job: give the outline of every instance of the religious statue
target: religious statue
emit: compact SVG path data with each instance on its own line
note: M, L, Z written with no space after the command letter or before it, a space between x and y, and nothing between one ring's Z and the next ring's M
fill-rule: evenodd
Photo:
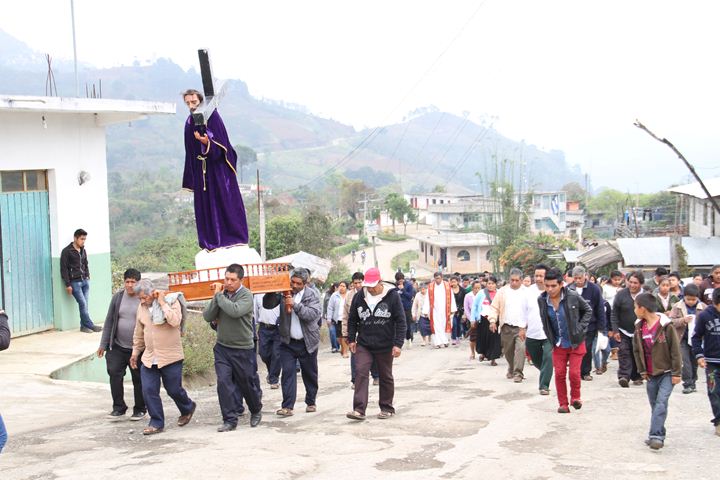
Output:
M190 111L185 127L184 137L186 155L182 187L194 192L194 208L199 244L201 248L211 251L223 247L230 247L248 244L248 229L244 205L239 188L236 169L237 155L230 141L223 121L216 108L212 111L204 125L196 125L192 115L203 101L203 94L196 90L188 90L183 93L183 98Z

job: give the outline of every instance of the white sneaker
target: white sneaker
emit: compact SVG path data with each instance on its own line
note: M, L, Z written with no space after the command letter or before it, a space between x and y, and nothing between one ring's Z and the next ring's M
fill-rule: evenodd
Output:
M407 341L407 348L410 349L411 349L413 344L412 340L408 340L410 341Z

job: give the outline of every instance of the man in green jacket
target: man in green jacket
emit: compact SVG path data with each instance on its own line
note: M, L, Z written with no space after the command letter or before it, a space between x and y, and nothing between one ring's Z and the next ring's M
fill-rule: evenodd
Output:
M214 296L203 312L203 318L217 328L217 342L214 348L215 365L218 396L223 422L217 431L224 432L234 430L237 426L239 413L241 406L238 401L237 391L245 399L251 412L250 427L256 427L262 419L262 396L255 357L253 322L253 297L251 292L241 284L245 272L241 265L232 264L226 268L224 283L213 283Z

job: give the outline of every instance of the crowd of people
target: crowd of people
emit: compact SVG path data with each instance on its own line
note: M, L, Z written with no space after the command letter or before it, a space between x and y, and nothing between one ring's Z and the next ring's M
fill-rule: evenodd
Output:
M266 365L269 389L281 389L282 401L274 414L286 418L296 413L298 373L305 387L305 413L318 412L318 361L323 323L328 327L330 351L349 359L353 408L345 416L355 421L366 420L370 376L379 388L379 420L395 416L393 362L406 349L469 348L469 358L495 367L503 356L506 378L520 384L525 380L526 363L538 369L538 394L550 396L552 377L560 414L583 408L582 384L608 372L608 361L617 359L617 381L622 388L645 384L651 409L651 420L646 445L657 450L664 446L669 398L675 385L682 382L684 394L695 393L699 367L704 368L715 433L720 434L720 266L715 266L707 278L698 276L683 286L679 274L659 268L648 282L640 270L624 274L618 271L597 278L579 266L565 272L538 264L530 278L517 268L510 269L506 283L489 272L474 277L436 273L426 284L396 272L394 282L383 281L377 267L353 274L351 280L338 282L323 294L311 283L310 272L299 267L290 273L291 293L252 294L242 283L244 268L236 263L226 268L224 281L212 284L213 296L204 308L203 318L217 334L214 357L221 422L217 432L236 430L239 418L249 409L251 429L262 422L263 396L257 357ZM134 268L124 272L124 287L111 298L97 355L106 358L112 401L111 419L124 418L129 409L124 398L123 378L129 367L135 392L131 420L150 419L142 434L153 435L165 430L165 417L160 392L161 384L178 409L177 426L189 425L198 406L183 387L182 370L184 358L182 338L187 310L182 294L159 291ZM0 311L0 350L10 342L6 316ZM0 450L7 437L0 416Z

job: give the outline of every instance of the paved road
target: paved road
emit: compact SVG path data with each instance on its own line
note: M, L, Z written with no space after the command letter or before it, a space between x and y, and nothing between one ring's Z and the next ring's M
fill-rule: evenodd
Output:
M390 281L394 281L395 269L392 268L391 263L392 258L399 254L409 250L415 250L419 247L417 240L412 239L398 242L384 241L376 239L376 249L378 260L378 267L384 280ZM374 265L373 252L371 245L364 249L367 255L364 265L361 261L360 254L362 250L358 251L354 263L350 254L342 258L342 261L347 265L351 272L366 270Z
M649 409L643 386L622 390L615 382L615 362L608 373L583 384L584 408L567 415L556 414L556 398L537 395L537 370L527 366L527 380L519 385L505 379L503 362L497 367L468 361L466 347L432 350L417 346L405 351L395 366L397 415L389 420L370 419L358 425L343 416L352 407L348 361L324 347L320 355L320 390L317 413L307 415L298 403L295 417L280 418L273 415L281 400L279 390L264 390L264 418L260 427L250 430L246 416L235 432L220 434L214 431L221 421L214 388L206 386L189 391L200 406L191 424L181 429L171 424L165 433L150 438L141 436L142 426L128 421L110 422L104 417L111 407L108 389L104 385L53 381L37 376L1 375L0 408L12 436L0 460L2 480L27 479L136 478L221 479L312 479L369 478L418 479L459 478L576 479L623 478L627 480L655 478L695 479L717 479L719 439L713 433L706 394L682 395L678 389L671 397L666 448L654 453L643 444L649 421ZM377 387L371 387L369 415L377 413ZM165 397L166 414L173 421L177 414L171 401ZM698 390L705 392L704 380Z

